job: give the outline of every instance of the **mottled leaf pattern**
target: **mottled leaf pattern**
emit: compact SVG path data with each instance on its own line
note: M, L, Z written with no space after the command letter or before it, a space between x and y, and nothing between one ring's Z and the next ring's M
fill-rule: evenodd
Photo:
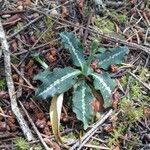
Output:
M108 50L103 53L97 54L96 57L99 61L98 66L99 67L104 69L108 69L108 67L112 64L118 64L122 63L122 61L124 57L124 55L128 53L129 51L130 50L126 47L119 47L115 48L109 49L109 52Z
M93 96L89 87L84 81L83 79L82 81L81 81L77 84L75 86L73 96L73 109L74 113L76 113L77 118L82 121L84 125L84 129L87 129L88 125L88 123L91 119L93 112L92 107L92 103L91 105L93 97Z
M92 75L94 79L94 83L95 89L100 90L101 93L103 97L104 101L105 108L106 107L107 107L111 105L111 98L110 100L112 93L112 92L114 89L116 85L115 81L112 79L111 79L109 74L105 72L101 73L103 74L92 73L91 75Z
M84 58L83 55L83 47L79 40L76 38L74 34L70 32L71 33L67 32L63 32L59 34L61 35L60 36L63 43L66 49L69 49L70 54L71 54L74 65L75 65L82 68L82 69L84 68L84 64L86 63Z
M57 68L52 71L54 72L51 72L47 70L42 73L41 73L34 78L37 80L43 81L42 82L42 83L39 87L36 92L36 96L40 98L45 99L49 97L54 96L54 95L62 93L68 90L76 83L76 79L79 74L81 74L81 71L76 69L74 69L70 67L65 67L67 68Z

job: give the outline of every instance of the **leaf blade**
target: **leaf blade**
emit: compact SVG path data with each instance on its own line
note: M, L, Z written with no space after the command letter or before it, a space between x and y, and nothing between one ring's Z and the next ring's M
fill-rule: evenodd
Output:
M90 74L94 77L94 83L95 89L100 90L101 93L103 97L104 101L105 108L106 107L107 107L111 105L111 101L110 100L112 92L116 85L116 84L113 79L111 79L109 74L105 72L104 72L101 74L94 73Z
M59 143L63 144L63 142L60 135L59 129L60 123L60 119L62 107L63 101L63 93L58 96L54 96L52 99L50 107L50 117L52 128L53 133L56 139Z
M73 99L73 111L76 115L78 119L82 121L84 125L84 129L86 130L87 129L89 120L91 120L92 115L93 113L92 106L91 102L92 103L93 96L90 89L87 84L83 81L79 81L81 82L77 84L74 90Z
M35 95L39 98L45 99L64 92L70 89L76 82L77 76L82 73L81 72L80 70L74 69L70 67L65 67L67 68L57 68L52 72L46 71L44 75L44 73L40 73L35 79L42 81L42 83L36 91L36 93Z
M123 58L125 55L126 54L130 51L129 50L127 47L119 47L115 48L109 49L109 51L105 51L104 53L98 54L96 56L97 59L99 60L98 67L105 69L109 69L107 68L112 64L118 64L122 63Z
M65 47L65 48L69 49L69 51L73 60L74 65L78 66L76 67L81 67L82 69L84 68L85 60L83 56L83 47L79 40L72 34L74 33L69 32L71 33L67 32L64 32L60 33L60 36L63 43Z

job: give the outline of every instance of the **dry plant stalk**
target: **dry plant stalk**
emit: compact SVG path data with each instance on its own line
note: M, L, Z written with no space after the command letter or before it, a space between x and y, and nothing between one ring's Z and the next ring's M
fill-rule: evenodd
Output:
M12 77L11 67L11 63L9 47L8 42L7 42L5 33L2 25L1 20L0 21L0 35L1 47L1 51L3 51L4 57L5 72L7 84L9 95L11 102L11 107L12 111L14 114L24 134L27 140L27 141L31 141L35 139L34 138L28 126L21 113L20 112L19 107L18 109L17 99L16 97L14 83Z

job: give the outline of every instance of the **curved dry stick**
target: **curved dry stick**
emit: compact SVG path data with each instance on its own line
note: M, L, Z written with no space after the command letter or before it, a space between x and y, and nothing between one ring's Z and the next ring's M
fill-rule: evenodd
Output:
M82 148L89 140L96 132L99 128L99 126L103 124L106 120L106 118L107 120L109 116L110 117L113 111L112 112L112 108L108 113L103 116L93 127L93 128L90 129L81 139L81 140L76 142L69 150L81 150Z
M32 119L30 117L28 113L25 108L21 102L20 100L19 102L23 110L26 115L34 130L42 144L45 149L46 150L53 150L53 148L49 148L42 137L40 132L38 130Z
M14 114L24 134L27 140L30 141L34 140L34 138L30 130L21 113L20 112L19 108L18 107L16 98L15 89L12 77L11 66L10 56L9 47L7 42L5 33L2 25L1 20L0 21L0 34L1 48L3 52L4 56L5 73L6 77L7 84L9 95L11 102L11 107L12 111Z

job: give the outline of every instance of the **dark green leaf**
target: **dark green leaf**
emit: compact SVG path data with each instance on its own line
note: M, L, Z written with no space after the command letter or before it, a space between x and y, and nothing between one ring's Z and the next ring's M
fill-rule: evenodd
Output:
M93 97L93 96L91 92L91 90L87 84L83 81L80 81L79 83L75 85L73 96L73 110L76 114L77 118L82 121L84 125L84 129L87 129L88 125L88 123L91 119L93 112L92 107L92 103L91 105Z
M94 40L91 45L90 49L90 53L93 54L95 54L97 52L99 44L97 40Z
M95 56L96 51L97 53L98 47L99 45L97 40L94 40L91 45L90 50L89 56L87 61L88 67L90 65Z
M129 51L130 50L126 47L119 47L115 48L109 49L109 51L105 51L104 53L98 54L96 56L97 59L99 60L98 67L105 69L109 69L107 68L112 64L118 64L122 63L122 61L124 57L124 55L128 53Z
M103 74L92 73L91 75L92 75L94 79L94 83L95 89L100 90L101 93L103 97L104 101L105 108L106 107L107 107L111 105L111 98L112 92L116 86L116 82L112 79L111 79L109 74L105 72L101 73Z
M60 33L60 36L64 45L66 49L69 49L70 54L71 54L74 65L75 65L82 68L82 69L84 68L85 60L83 56L83 47L79 40L76 38L74 34L70 32L71 33L67 32L64 32Z
M98 48L97 52L98 51L99 53L103 53L108 49L102 47Z
M34 78L37 80L43 81L42 82L42 83L39 87L36 92L36 96L39 98L45 99L52 96L62 93L70 89L76 82L77 76L82 73L81 72L80 70L74 69L70 67L65 67L67 68L57 68L52 72L51 72L47 70L42 73L41 73Z

